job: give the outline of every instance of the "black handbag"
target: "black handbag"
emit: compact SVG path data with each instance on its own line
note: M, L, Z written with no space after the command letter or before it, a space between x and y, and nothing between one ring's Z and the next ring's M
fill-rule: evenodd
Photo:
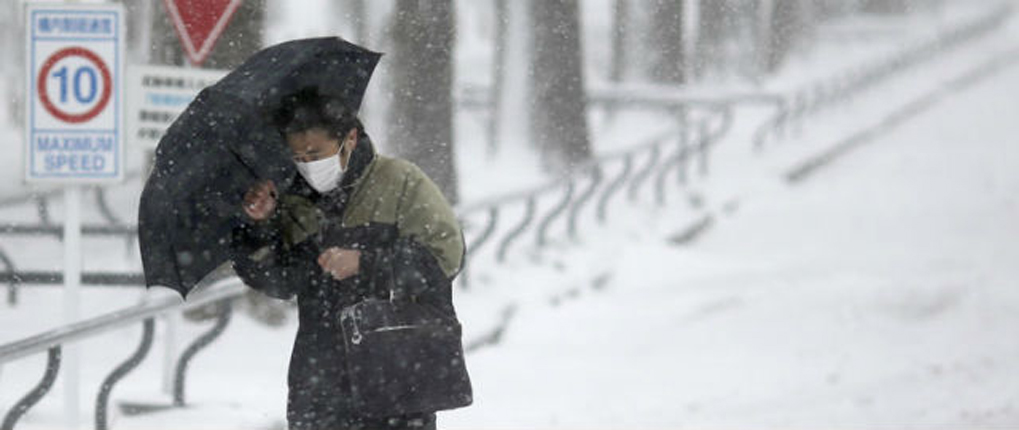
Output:
M461 338L461 327L457 320L428 305L394 298L389 300L369 299L347 307L341 313L340 319L346 350L350 389L354 409L367 416L393 416L421 412L431 412L462 407L472 404L471 386L464 362Z
M326 229L327 242L357 249L356 243L391 243L390 249L371 274L361 280L370 284L367 289L381 293L343 308L339 315L340 332L345 352L351 405L358 414L369 417L386 417L459 408L472 404L472 389L464 361L461 326L450 303L451 286L426 249L410 238L366 237L372 233L367 228Z

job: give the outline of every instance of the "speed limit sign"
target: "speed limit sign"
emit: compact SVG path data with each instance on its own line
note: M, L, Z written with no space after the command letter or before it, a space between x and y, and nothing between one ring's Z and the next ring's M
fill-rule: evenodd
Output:
M30 182L111 182L123 179L123 95L122 82L124 57L123 52L124 24L122 7L118 5L49 5L30 4L27 11L28 73L29 114L26 118L26 179Z

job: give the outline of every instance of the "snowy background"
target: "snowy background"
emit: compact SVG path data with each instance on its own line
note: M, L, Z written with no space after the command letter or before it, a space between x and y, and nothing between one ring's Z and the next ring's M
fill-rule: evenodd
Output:
M581 220L579 240L558 234L547 247L522 239L499 264L491 244L471 260L469 287L454 294L468 345L497 332L499 342L471 351L467 363L476 389L473 407L439 413L440 428L1015 428L1019 423L1019 158L1015 94L1019 94L1019 22L1010 16L1002 27L898 73L853 98L806 119L796 133L754 152L751 135L772 112L760 106L737 107L733 127L711 152L710 175L695 175L685 187L670 187L668 204L658 207L647 192L631 203L622 193L613 200L604 226L590 214ZM128 416L112 408L113 429L285 429L286 366L297 323L293 314L282 327L270 328L240 314L217 343L194 359L188 381L188 408ZM740 88L783 93L814 80L881 59L988 11L993 2L956 1L937 12L881 19L854 16L822 27L811 47L796 55L775 75L756 83L725 80L704 83L705 90ZM492 157L481 140L483 124L473 112L458 113L456 159L464 205L536 185L554 177L541 171L527 145L505 145ZM141 333L137 325L81 341L80 428L89 428L96 387L113 366L132 352ZM0 346L63 325L61 294L56 287L25 287L18 305L0 304ZM163 354L168 338L182 344L207 329L210 324L184 322L173 337L158 329L155 352L114 390L114 402L166 403ZM625 150L675 126L663 113L623 110L609 120L593 112L591 133L596 154ZM324 0L276 1L266 42L332 33L320 13ZM485 29L471 3L461 1L457 73L458 84L487 83L474 71L489 62ZM0 236L0 245L23 270L60 270L61 242L49 237ZM21 183L21 129L3 114L0 135L8 155L0 160L0 201L11 201L27 192L46 192ZM86 239L84 270L139 271L137 245L120 239ZM42 355L0 364L0 410L5 412L43 375ZM170 294L89 286L82 295L83 319ZM59 383L18 425L23 429L66 428L64 384ZM111 188L111 204L122 219L133 220L142 183L137 179ZM609 1L583 1L586 41L606 37ZM0 222L37 222L34 204L20 203L0 206ZM789 174L836 148L848 148L832 162L796 181ZM596 85L606 43L587 43L587 67ZM708 227L691 241L679 238L698 222ZM85 221L103 220L90 200L85 205ZM51 217L58 224L63 213L59 198L52 198ZM835 36L851 30L872 36L855 41ZM9 92L18 82L5 81L0 90ZM139 169L142 155L129 155ZM381 122L368 119L369 132Z

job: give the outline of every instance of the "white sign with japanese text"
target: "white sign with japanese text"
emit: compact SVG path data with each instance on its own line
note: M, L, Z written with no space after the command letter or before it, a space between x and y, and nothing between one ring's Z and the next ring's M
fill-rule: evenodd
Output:
M123 117L124 11L121 5L81 5L29 4L27 8L27 92L29 105L26 132L26 180L30 182L82 183L117 182L123 179L124 171Z
M166 66L130 66L127 70L127 126L128 136L133 146L151 149L155 148L168 127L186 108L201 90L213 84L226 75L228 71Z

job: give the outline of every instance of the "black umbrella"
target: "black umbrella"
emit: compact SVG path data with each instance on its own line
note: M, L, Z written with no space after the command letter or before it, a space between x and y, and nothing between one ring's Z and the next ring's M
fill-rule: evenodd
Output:
M214 85L203 90L169 128L157 147L155 164L142 193L139 212L139 240L147 286L160 285L173 288L185 296L203 277L228 260L231 231L248 221L241 207L244 191L259 181L272 180L283 189L289 184L295 173L289 150L270 118L285 97L307 88L315 88L319 94L337 99L354 113L358 110L370 77L381 55L335 37L284 42L258 52Z

